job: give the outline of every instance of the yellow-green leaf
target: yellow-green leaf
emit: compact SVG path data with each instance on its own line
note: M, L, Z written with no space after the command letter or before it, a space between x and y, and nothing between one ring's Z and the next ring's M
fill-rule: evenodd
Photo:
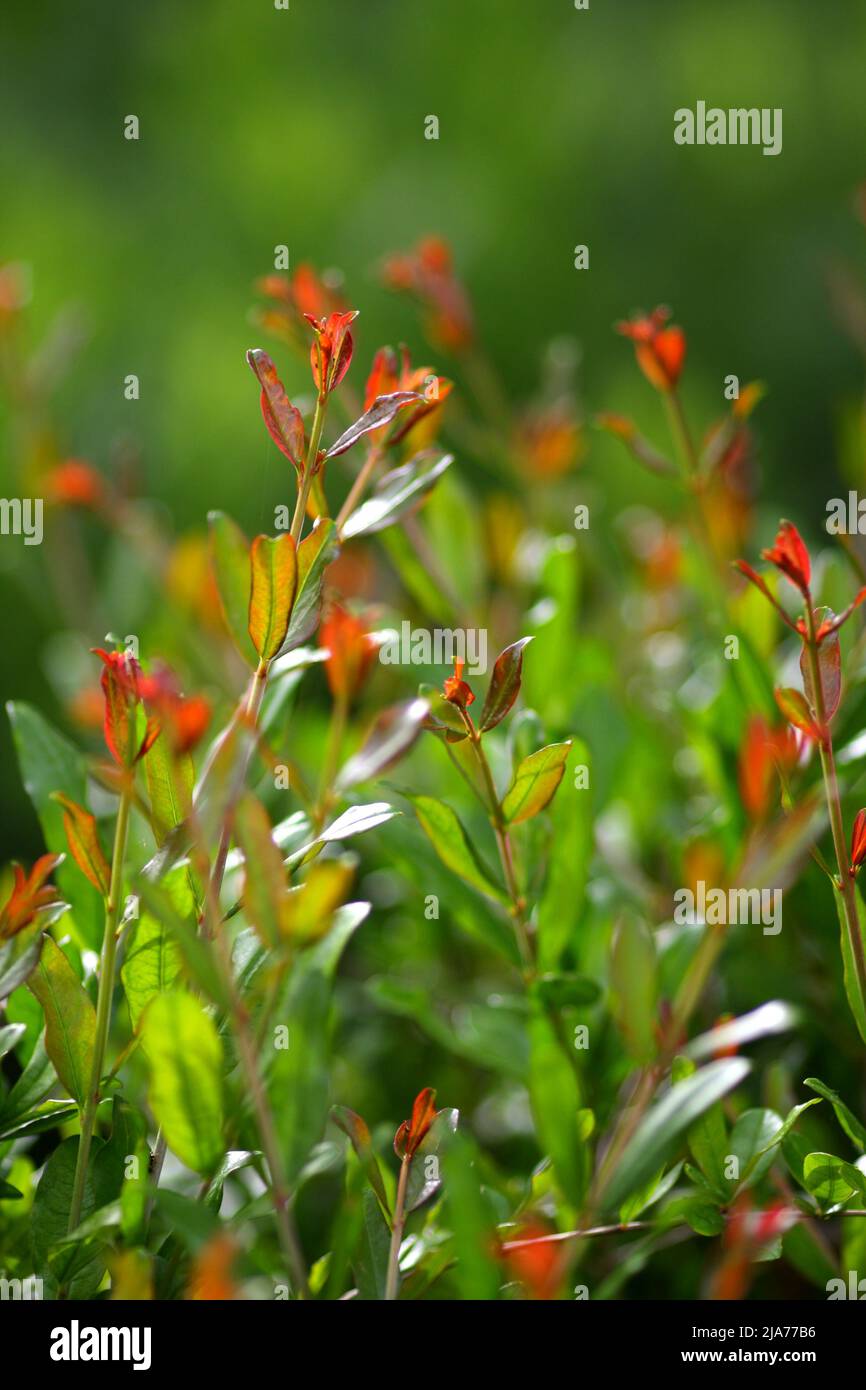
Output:
M286 637L297 585L297 561L294 541L287 532L275 538L260 534L253 542L250 554L251 578L248 629L254 646L261 660L268 661L277 655Z
M42 1006L45 1017L45 1049L63 1085L80 1106L84 1104L90 1084L96 1028L95 1009L66 956L50 936L46 936L38 965L28 980L28 987Z
M211 563L227 628L243 658L250 664L254 665L254 656L248 629L251 581L250 572L250 548L246 536L232 519L220 511L209 513Z
M194 997L185 991L177 990L157 996L147 1008L142 1025L142 1040L150 1071L149 1100L154 1116L163 1130L168 1146L184 1164L203 1175L212 1175L223 1156L222 1046L214 1022Z
M505 819L514 825L531 818L545 808L552 799L562 779L571 746L570 741L548 745L524 758L517 768L514 779L503 800L502 809Z
M108 896L110 880L110 867L100 845L95 818L90 812L60 792L54 792L51 797L62 806L64 831L73 857L84 874L103 896Z

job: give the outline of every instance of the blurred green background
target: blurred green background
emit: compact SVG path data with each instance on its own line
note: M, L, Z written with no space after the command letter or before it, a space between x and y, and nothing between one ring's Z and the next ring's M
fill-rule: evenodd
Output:
M833 494L839 407L861 389L861 361L833 311L827 278L843 267L866 285L866 233L854 213L854 192L866 172L866 7L804 0L593 1L584 13L567 0L363 0L292 0L287 12L264 0L218 0L196 7L160 0L91 4L8 0L0 45L0 177L4 191L0 256L32 267L34 345L61 308L78 308L89 336L51 403L61 449L110 470L121 439L140 450L140 489L165 505L166 524L188 528L216 506L232 512L249 531L270 526L274 502L285 500L286 476L259 420L242 352L262 334L249 323L253 279L273 268L273 246L287 243L292 261L342 268L350 301L360 307L358 381L377 344L405 339L421 354L415 314L377 284L380 257L435 231L452 241L458 270L471 289L485 345L514 398L533 394L544 344L559 334L574 335L581 346L581 389L586 410L623 409L659 436L659 408L611 324L634 308L668 301L690 336L684 397L699 419L721 411L724 374L764 378L772 388L760 418L765 500L815 527ZM2 541L2 694L53 705L40 663L52 620L33 591L35 570L15 540ZM702 99L710 104L783 107L785 148L773 159L753 147L681 148L673 143L673 111ZM39 841L21 795L4 724L2 793L11 831L3 854L33 854ZM611 507L628 502L636 470L609 466L617 446L593 436L587 464ZM5 403L0 421L0 485L11 496L16 471ZM270 342L291 391L307 388L301 368ZM590 245L590 270L573 269L574 244ZM124 401L123 377L140 376L141 400ZM140 140L123 139L123 119L139 116ZM424 140L424 117L439 117L440 140Z

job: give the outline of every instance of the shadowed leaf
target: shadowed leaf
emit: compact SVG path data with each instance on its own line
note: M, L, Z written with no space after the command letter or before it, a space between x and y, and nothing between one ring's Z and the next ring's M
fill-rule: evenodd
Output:
M348 517L341 531L343 538L349 538L375 533L393 524L419 503L453 461L452 456L433 450L424 450L408 463L384 475L379 481L372 495Z
M496 726L505 716L511 708L520 690L524 647L534 639L525 636L509 646L500 653L495 662L479 723L480 732L484 732Z
M332 458L344 453L360 438L390 422L400 410L411 403L424 401L423 395L413 391L400 391L376 397L372 404L335 442L326 453L326 458Z
M226 626L244 660L251 665L255 665L254 652L248 629L251 585L250 560L250 546L243 532L231 518L219 511L212 511L208 517L209 525L211 562Z
M41 1005L45 1015L45 1047L61 1081L73 1098L83 1106L90 1087L96 1029L96 1018L93 1006L67 958L51 937L46 936L38 966L28 981L28 986Z
M249 633L259 657L266 662L278 654L286 637L297 583L297 561L294 541L287 532L275 538L260 534L253 542L250 554L251 582L249 609Z
M336 782L337 790L345 791L358 784L378 776L405 754L412 746L418 737L429 712L428 701L421 699L413 699L390 706L377 716L360 749L342 768Z

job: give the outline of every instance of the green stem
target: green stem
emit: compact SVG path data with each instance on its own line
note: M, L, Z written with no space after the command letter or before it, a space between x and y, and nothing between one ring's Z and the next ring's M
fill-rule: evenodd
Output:
M301 538L309 495L315 473L319 448L325 417L328 397L326 393L320 392L317 399L306 459L291 528L292 538L297 546Z
M81 1118L81 1125L68 1228L71 1233L80 1224L91 1146L100 1094L100 1089L109 1032L114 983L118 927L122 902L123 865L128 834L132 790L127 784L121 794L116 823L109 893L106 900L105 923L98 986L95 1035L90 1084Z
M410 1161L408 1153L403 1156L398 1181L386 1280L385 1301L393 1301L397 1299L399 1275L399 1254L405 1223L405 1203Z
M850 952L856 974L859 996L866 1002L866 961L858 914L854 879L849 868L847 845L831 734L824 701L814 615L810 596L806 597L805 609L807 636L805 642L811 680L813 706L820 733L819 751L831 829L839 875L838 886L843 899L845 928Z

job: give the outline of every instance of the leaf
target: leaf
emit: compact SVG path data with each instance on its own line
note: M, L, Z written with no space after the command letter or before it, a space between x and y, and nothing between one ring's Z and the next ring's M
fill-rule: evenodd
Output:
M367 1188L361 1193L362 1213L361 1229L353 1257L353 1268L360 1298L365 1301L383 1301L385 1295L390 1247L390 1232L374 1193Z
M143 872L137 881L140 897L155 918L166 926L180 948L187 971L197 986L224 1011L230 1012L231 1000L213 956L213 948L208 940L198 935L197 922L186 917L176 907L171 894L164 890L165 874L160 884L154 883Z
M414 806L419 823L442 861L450 870L486 896L507 904L507 895L496 883L475 849L458 817L451 807L435 798L427 796L406 794L408 799Z
M586 784L556 798L550 814L551 830L547 868L539 903L537 932L539 964L543 970L556 970L564 952L575 936L584 909L587 878L594 842L594 822L589 749L581 740L575 740L572 768L586 768Z
M672 1086L644 1117L627 1147L605 1194L605 1204L615 1209L633 1192L648 1180L667 1158L679 1138L707 1109L742 1082L752 1068L747 1059L732 1058L710 1063Z
M572 973L547 973L538 977L535 983L536 991L547 1006L554 1009L588 1006L597 1003L603 991L597 982L589 977Z
M7 706L24 787L38 816L48 852L62 855L67 848L62 809L52 798L52 792L59 791L80 804L86 800L86 780L84 760L74 745L50 725L37 710L23 702L10 702ZM65 900L71 905L74 930L86 946L97 950L103 933L104 903L98 893L69 859L57 869L56 881Z
M572 744L570 740L563 743L551 744L525 757L518 766L513 781L502 802L502 810L506 821L516 824L531 818L544 809L552 799L562 779Z
M286 870L282 853L274 841L270 821L263 805L253 795L247 795L239 802L235 819L236 837L244 855L245 871L243 900L248 919L255 928L265 946L274 947L279 943L281 932L281 916L288 889Z
M390 1208L378 1160L373 1149L370 1131L363 1118L347 1107L340 1105L336 1105L331 1108L331 1119L349 1138L360 1163L365 1176L376 1196L386 1218L390 1225L391 1219Z
M520 690L524 647L534 639L525 636L504 649L497 658L491 676L479 724L479 730L483 733L496 726L505 716L511 708Z
M803 694L794 688L777 688L774 692L776 702L782 714L787 721L813 739L818 740L821 734L812 718L809 707Z
M63 824L70 850L80 869L103 897L108 897L111 871L100 844L95 817L84 808L60 792L54 792L51 798L63 807Z
M164 1132L168 1146L182 1162L202 1175L212 1175L223 1157L222 1126L222 1047L213 1021L193 996L180 989L156 996L149 1004L142 1023L142 1041L149 1068L149 1101L155 1117Z
M656 955L654 937L646 925L635 913L627 912L622 915L614 932L610 972L613 1014L630 1055L641 1064L649 1062L655 1055L657 1049L656 1026L657 982Z
M373 802L350 807L326 827L312 840L290 854L286 862L290 867L307 859L324 844L344 841L371 830L400 814L388 802ZM275 829L275 836L279 835L281 827Z
M776 1130L768 1141L759 1152L760 1157L766 1153L779 1147L791 1131L802 1113L813 1106L822 1103L818 1097L804 1103L794 1106L788 1113L780 1129Z
M250 554L251 584L249 607L249 634L261 660L266 663L278 654L286 637L297 583L297 564L294 540L290 534L284 533L275 538L260 534L253 541Z
M301 542L297 550L297 585L288 628L281 651L288 651L306 641L318 624L325 570L339 552L338 539L334 522L320 516L310 532Z
M92 1004L67 958L51 937L46 935L38 967L28 981L28 987L42 1006L45 1017L45 1048L63 1085L80 1106L84 1105L90 1088L96 1032L96 1015Z
M828 724L838 709L841 696L841 655L838 633L834 632L824 639L818 649L818 664L823 703L824 716ZM800 657L800 666L806 697L812 708L816 708L809 652L804 644ZM831 616L829 608L818 612L817 617L819 626L824 615Z
M730 1154L739 1161L739 1178L730 1180L731 1189L738 1191L755 1183L772 1164L776 1147L782 1140L783 1122L780 1116L770 1109L754 1108L745 1111L739 1115L732 1129L730 1139Z
M369 408L351 425L347 429L327 451L325 457L329 459L345 453L355 442L366 434L388 424L401 409L415 402L424 401L423 395L413 391L399 391L393 393L377 396Z
M442 1152L447 1146L451 1136L458 1130L459 1112L453 1108L445 1108L437 1112L429 1129L412 1157L407 1183L405 1208L407 1213L416 1210L431 1198L442 1186L442 1168L445 1161Z
M348 517L341 530L342 537L347 539L372 534L392 525L420 502L453 461L453 456L431 449L420 452L407 463L383 476L379 481L371 497L366 500Z
M799 1022L799 1013L794 1007L781 1001L769 1001L741 1017L719 1025L700 1035L685 1047L684 1054L696 1060L715 1055L725 1049L735 1048L765 1036L772 1036L788 1031Z
M866 1129L842 1100L836 1092L819 1079L814 1077L805 1078L804 1084L830 1103L841 1127L853 1144L862 1152L866 1152Z
M529 1018L530 1058L529 1092L532 1110L542 1151L550 1156L558 1183L568 1202L577 1209L581 1207L586 1191L590 1169L588 1148L581 1140L578 1129L578 1115L581 1108L581 1096L574 1067L566 1056L551 1019L540 1002L533 1002Z
M853 1165L829 1153L813 1152L806 1156L803 1169L803 1180L807 1189L824 1208L839 1206L848 1200L855 1192L866 1195L866 1175Z
M245 535L232 519L220 511L213 511L208 514L211 563L227 628L244 660L251 666L255 666L254 652L248 629L251 585L250 558L250 546Z
M142 760L147 783L151 824L157 845L163 845L171 832L188 818L192 810L192 799L194 780L194 766L190 754L173 755L169 739L160 736L151 746Z
M20 1076L0 1104L0 1136L5 1135L44 1098L56 1083L56 1071L45 1049L44 1035L39 1038L29 1061Z
M416 698L398 703L387 708L377 716L360 749L342 768L336 781L336 788L341 792L378 776L408 752L420 734L430 706L426 700Z
M289 400L271 357L263 349L250 349L246 354L247 363L256 376L261 388L260 406L265 425L275 444L298 470L302 466L305 449L305 441L303 420L301 414Z
M725 1171L729 1148L728 1132L723 1107L717 1102L708 1108L689 1128L687 1134L688 1147L707 1183L717 1197L726 1198L729 1192L729 1185Z
M445 1186L445 1226L452 1231L456 1262L453 1269L454 1282L459 1299L485 1301L498 1299L502 1280L500 1268L495 1260L497 1215L488 1192L482 1188L480 1173L481 1160L476 1148L466 1133L457 1132L449 1146L448 1162Z
M841 950L843 965L843 976L847 1000L861 1037L866 1043L866 999L862 991L849 936L845 904L842 893L834 888L834 894L840 925ZM852 889L861 941L866 954L866 908L858 885L854 884Z
M138 1031L145 1009L153 998L174 988L182 974L183 956L179 943L169 932L163 920L153 912L149 905L142 903L139 919L133 927L127 943L124 962L120 972L134 1033ZM197 913L187 865L174 866L162 881L162 889L179 916L189 923L192 931L196 929Z
M5 999L26 982L38 963L45 934L37 929L33 933L21 932L10 941L0 944L0 1002Z
M13 1023L0 1028L0 1059L7 1055L19 1042L26 1032L26 1026L21 1023Z
M57 1296L59 1276L63 1278L69 1299L88 1299L94 1297L104 1276L105 1266L99 1247L88 1246L67 1251L63 1258L64 1266L62 1273L49 1262L49 1255L67 1236L79 1140L75 1137L64 1140L48 1158L36 1189L31 1219L34 1266L37 1273L45 1282L45 1290L49 1298ZM81 1214L82 1223L102 1204L101 1195L97 1193L92 1163L86 1176ZM90 1153L95 1159L102 1142L95 1136Z

